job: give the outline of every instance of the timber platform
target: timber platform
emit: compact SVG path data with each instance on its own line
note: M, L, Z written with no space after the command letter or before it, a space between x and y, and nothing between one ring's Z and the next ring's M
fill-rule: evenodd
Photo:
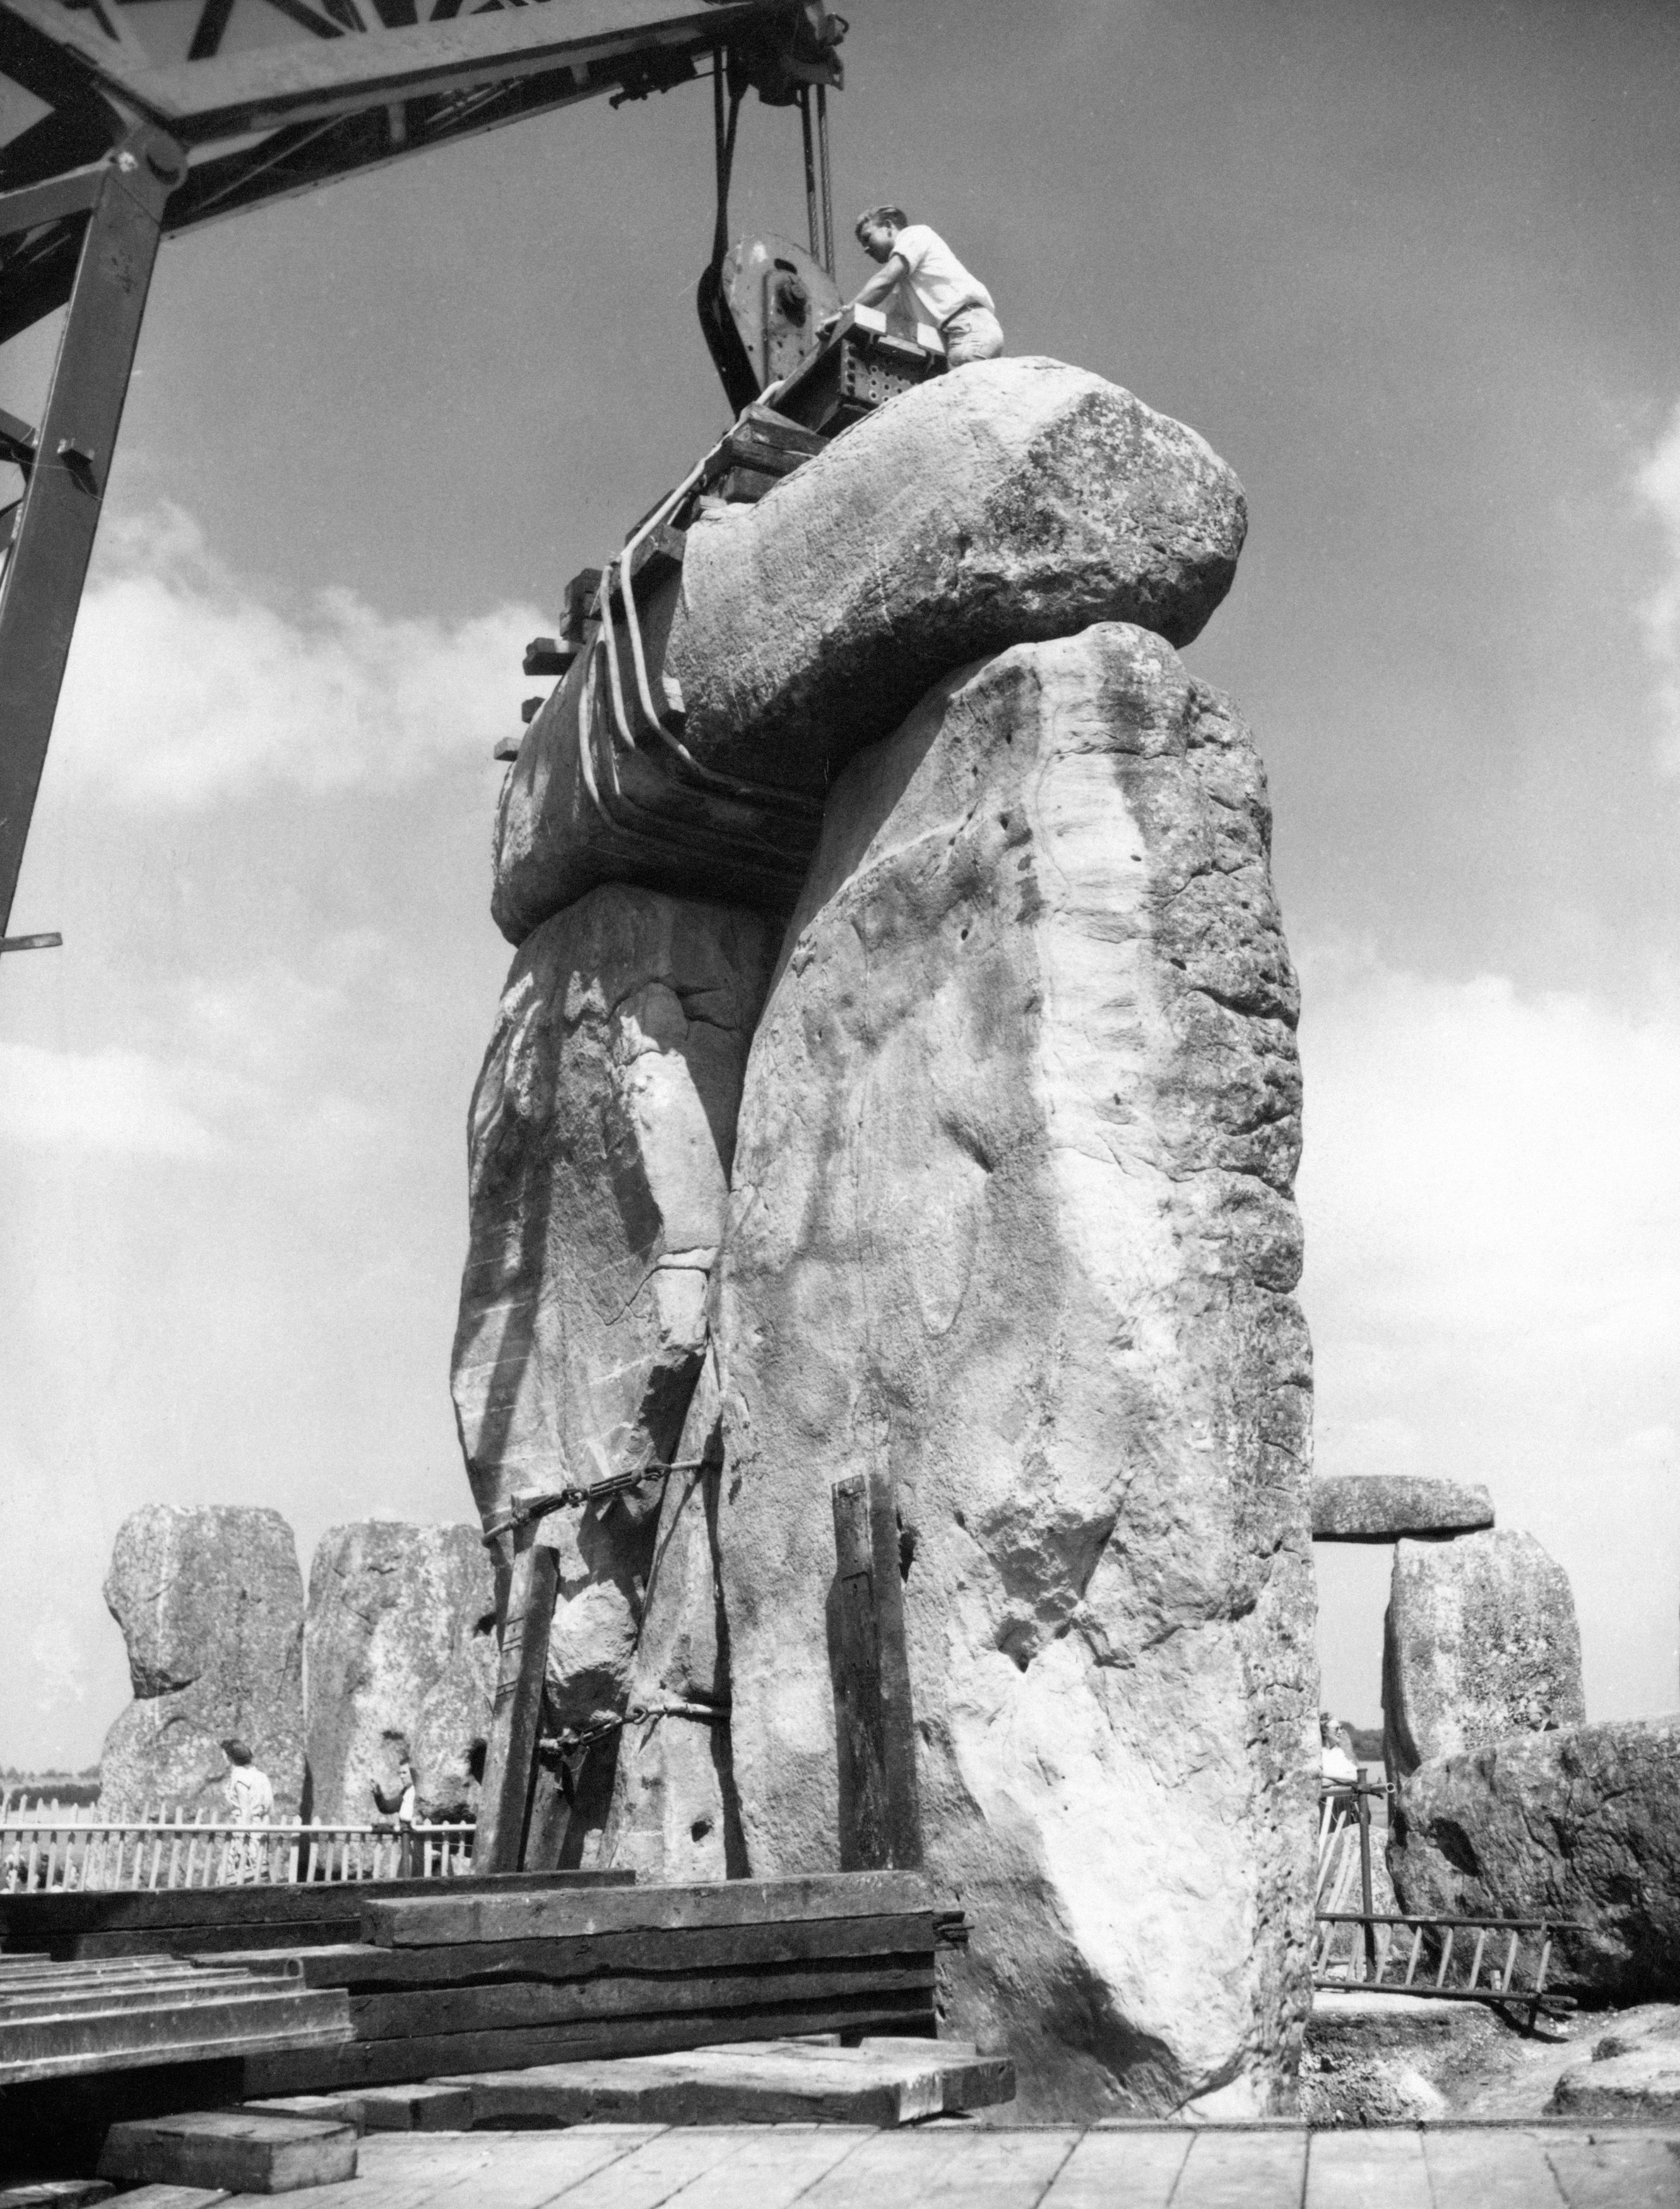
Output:
M288 2209L1671 2209L1680 2201L1680 2133L1554 2126L1477 2126L1311 2133L1286 2125L1009 2129L946 2120L904 2131L827 2125L718 2126L586 2125L556 2132L370 2134L361 2140L358 2178L291 2193ZM203 2196L218 2209L262 2209L272 2194Z

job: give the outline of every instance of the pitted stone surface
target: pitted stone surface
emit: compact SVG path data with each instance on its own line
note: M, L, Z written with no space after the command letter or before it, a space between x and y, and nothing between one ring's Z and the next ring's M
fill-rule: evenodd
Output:
M118 1531L103 1594L125 1638L135 1700L110 1729L101 1755L100 1815L117 1820L139 1819L160 1806L226 1815L225 1740L242 1737L274 1785L278 1815L298 1815L304 1778L303 1587L292 1530L277 1511L254 1508L155 1506L133 1513Z
M960 671L840 776L750 1058L718 1307L726 1446L719 1538L731 1650L733 1769L755 1876L834 1867L838 1815L833 1688L824 1621L834 1571L830 1484L874 1466L894 1474L909 1563L905 1589L929 1868L977 1925L945 1990L948 2030L1014 2056L1023 2118L1201 2108L1231 2116L1286 2101L1305 2007L1316 1749L1309 1508L1310 1349L1298 1308L1297 993L1269 881L1264 784L1246 730L1156 635L1114 623Z
M395 1792L400 1763L413 1765L419 1812L427 1817L468 1811L477 1807L472 1752L485 1742L496 1665L494 1575L477 1527L380 1520L334 1527L322 1538L311 1563L305 1627L310 1813L328 1822L365 1821L376 1815L375 1791ZM445 1703L456 1718L455 1738L449 1739L436 1721ZM445 1675L459 1672L462 1680L446 1688Z
M1392 1779L1403 1779L1420 1764L1520 1732L1579 1724L1585 1719L1579 1628L1568 1576L1532 1535L1504 1528L1447 1542L1401 1541L1396 1547L1384 1641L1385 1763Z

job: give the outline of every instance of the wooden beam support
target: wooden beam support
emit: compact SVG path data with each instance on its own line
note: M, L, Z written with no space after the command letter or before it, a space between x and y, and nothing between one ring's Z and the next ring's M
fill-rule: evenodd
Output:
M831 1490L837 1561L831 1649L840 1767L840 1862L843 1871L921 1866L923 1849L915 1736L905 1629L898 1522L892 1478L879 1472L843 1478Z
M473 1866L479 1874L514 1872L521 1868L532 1794L550 1634L557 1586L557 1562L554 1550L539 1542L534 1522L517 1527L501 1641L501 1655L474 1842Z

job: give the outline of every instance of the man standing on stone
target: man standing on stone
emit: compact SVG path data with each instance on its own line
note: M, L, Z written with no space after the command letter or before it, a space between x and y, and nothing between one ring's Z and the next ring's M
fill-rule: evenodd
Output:
M868 256L880 265L879 273L868 280L850 304L879 308L901 285L918 319L931 322L939 329L950 367L998 357L1003 350L1003 336L989 290L967 270L941 237L927 225L910 223L903 209L883 203L859 217L855 232Z

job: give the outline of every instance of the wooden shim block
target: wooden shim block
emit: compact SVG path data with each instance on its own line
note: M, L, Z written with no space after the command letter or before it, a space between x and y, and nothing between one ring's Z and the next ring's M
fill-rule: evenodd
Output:
M252 2056L245 2066L245 2093L251 2098L303 2092L358 2091L365 2086L643 2053L818 2032L933 2036L936 2021L929 1995L918 1992L900 1996L862 1996L843 2002L782 2005L772 2012L742 2011L581 2021L534 2029L367 2041L301 2054Z
M367 2089L358 2101L368 2130L413 2131L469 2130L473 2123L473 2103L470 2089L452 2080L432 2080Z
M886 1915L930 1911L932 1899L927 1882L918 1872L893 1870L762 1881L748 1880L557 1893L545 1893L455 1894L369 1903L364 1913L364 1937L382 1946L439 1946L461 1941L491 1942L609 1932Z
M358 2134L364 2129L360 2101L358 2098L326 2094L298 2094L250 2102L241 2104L256 2113L283 2117L307 2118L352 2125Z
M106 2135L99 2165L100 2176L180 2185L215 2187L230 2192L274 2193L344 2182L357 2175L357 2135L352 2125L233 2110L199 2112L114 2124Z
M687 1978L634 1975L556 1983L515 1982L491 1987L467 1986L352 1996L349 2003L353 2036L359 2041L407 2036L530 2029L561 2022L717 2012L734 2008L757 2010L782 2001L828 2002L855 1996L922 1993L930 2007L936 1977L932 1962L877 1958L847 1969L843 1963L767 1966L737 1973L704 1973Z
M524 1849L551 1624L557 1585L557 1558L555 1551L537 1541L534 1523L518 1528L502 1631L497 1684L493 1702L474 1845L474 1860L482 1872L505 1873L518 1869Z
M418 1878L398 1881L326 1882L186 1889L0 1894L0 1944L8 1953L33 1949L42 1934L80 1936L145 1929L191 1929L228 1923L241 1925L354 1920L370 1898L387 1900L434 1894L442 1881ZM577 1869L490 1876L479 1872L449 1881L451 1893L537 1892L633 1885L634 1871Z
M275 1962L296 1970L306 1985L368 1990L514 1980L561 1981L629 1971L678 1977L701 1971L776 1964L892 1955L907 1961L935 1953L934 1916L928 1911L888 1916L662 1929L490 1943L463 1942L430 1947L383 1947L361 1943L326 1945L314 1949L273 1952ZM261 1971L267 1958L262 1951L237 1954L241 1966Z
M897 1515L891 1476L874 1471L842 1478L831 1490L837 1561L832 1651L838 1724L840 1862L843 1870L921 1865L923 1849L915 1738L905 1629Z

